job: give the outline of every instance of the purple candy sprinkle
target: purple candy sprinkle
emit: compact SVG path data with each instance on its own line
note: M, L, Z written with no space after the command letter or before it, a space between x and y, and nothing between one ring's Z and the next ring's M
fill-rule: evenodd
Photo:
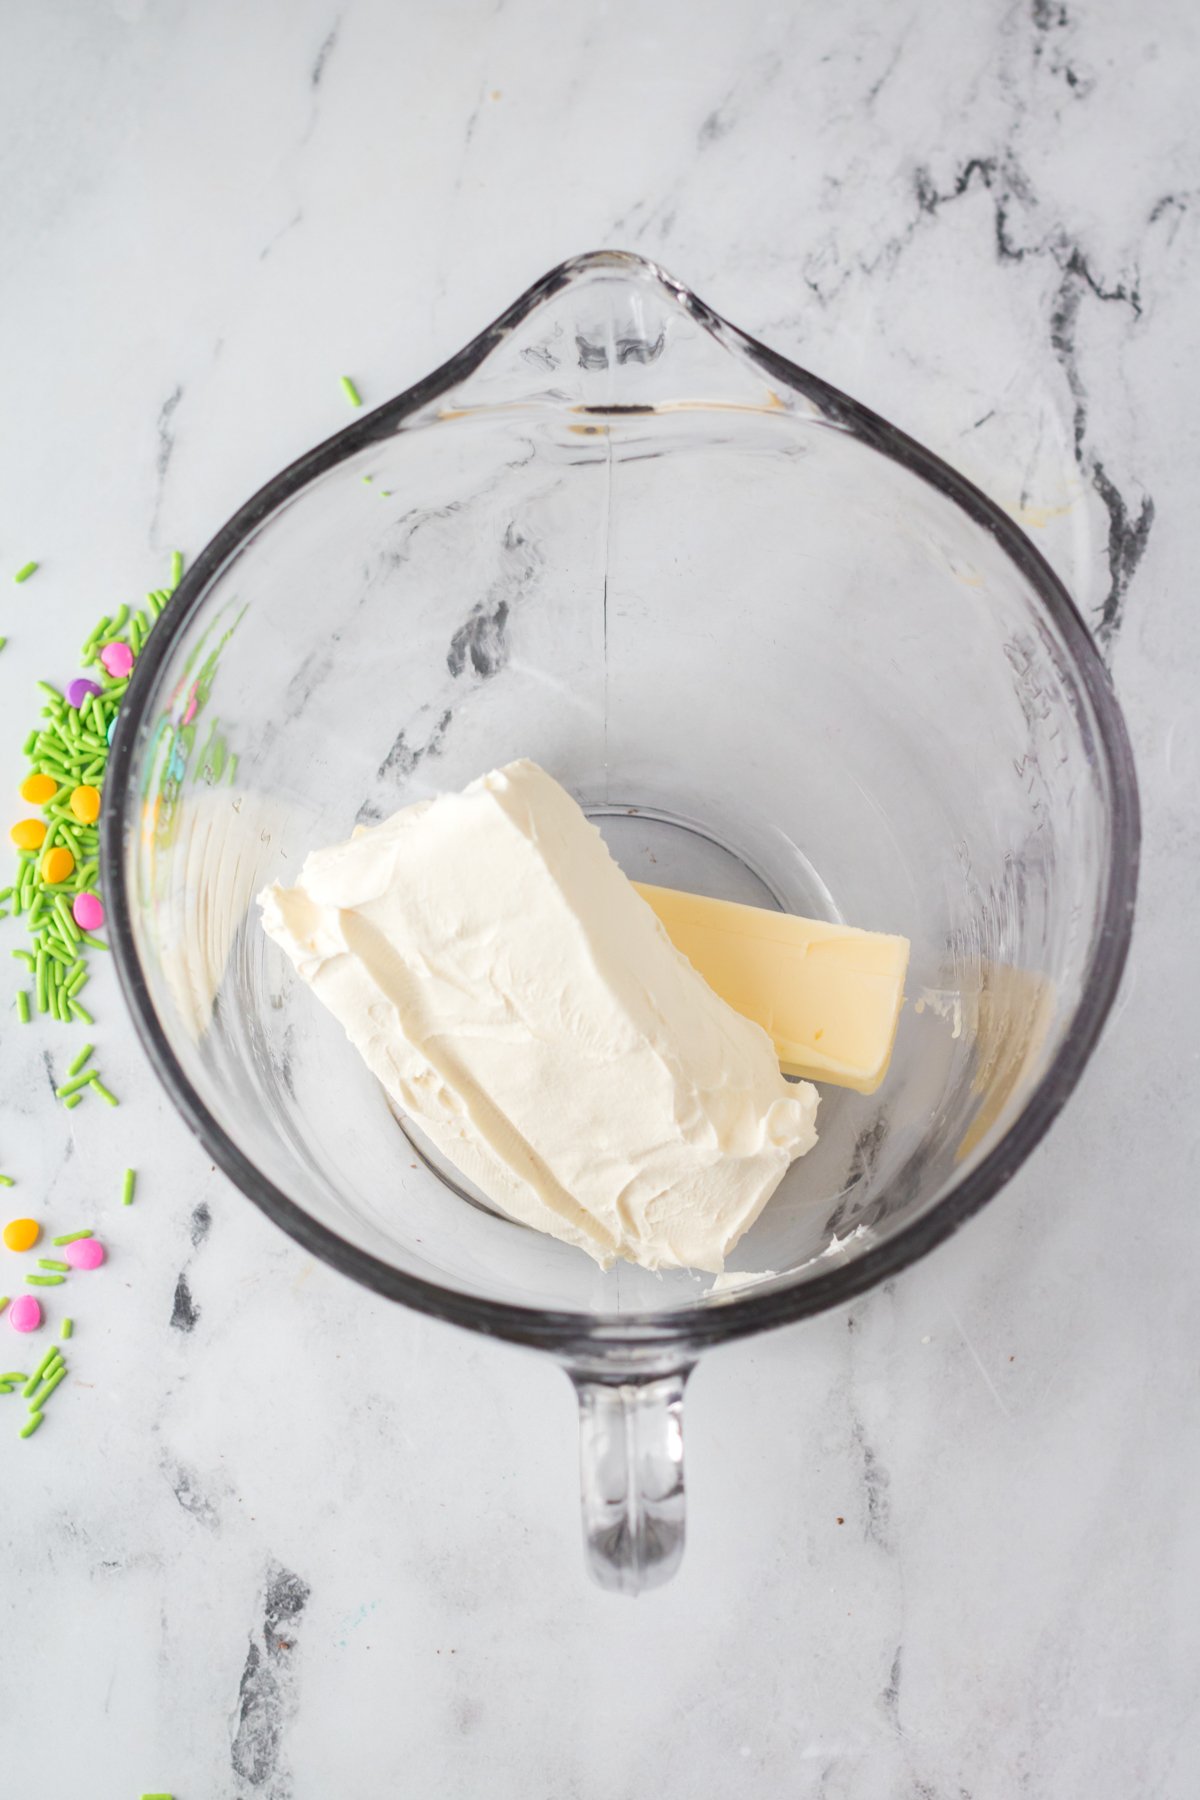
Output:
M87 695L98 695L101 691L99 686L86 678L78 677L68 685L66 697L69 705L75 709L81 708Z

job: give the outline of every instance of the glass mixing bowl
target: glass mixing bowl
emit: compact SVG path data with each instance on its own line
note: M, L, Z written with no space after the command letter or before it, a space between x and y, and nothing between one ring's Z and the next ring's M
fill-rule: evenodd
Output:
M627 1592L668 1578L683 1545L681 1400L687 1372L703 1348L842 1303L929 1250L993 1196L1036 1144L1076 1083L1115 994L1130 935L1138 846L1137 793L1126 733L1104 669L1066 591L1014 523L957 473L875 415L727 324L657 266L605 251L557 267L446 366L300 459L264 487L210 542L158 623L132 677L109 764L103 828L116 963L141 1036L174 1102L228 1176L304 1247L381 1294L451 1322L553 1353L581 1396L584 1529L594 1574ZM254 896L267 881L293 879L307 850L522 755L536 759L576 796L630 876L909 936L909 992L888 1079L874 1097L824 1087L818 1148L797 1163L732 1260L746 1281L613 1268L498 1216L399 1121L357 1054L258 927Z

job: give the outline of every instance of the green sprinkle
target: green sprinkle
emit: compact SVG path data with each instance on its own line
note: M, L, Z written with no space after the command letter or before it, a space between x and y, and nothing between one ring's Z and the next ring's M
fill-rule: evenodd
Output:
M30 1437L39 1427L42 1422L44 1415L39 1412L31 1413L26 1423L18 1434L22 1439Z
M93 1026L95 1022L93 1016L76 999L71 999L68 1003L70 1013L78 1020L89 1026ZM69 1106L73 1103L69 1101L65 1103Z
M64 1099L99 1080L97 1074L85 1072L77 1075L55 1089L56 1097Z
M60 1247L76 1241L92 1237L94 1233L91 1228L85 1228L74 1232L55 1237L52 1241L54 1246Z
M29 561L18 570L14 577L14 581L19 584L23 583L35 573L39 567L39 563L35 561Z
M61 704L64 703L64 694L51 684L43 680L38 680L35 685L52 700Z
M109 947L106 943L85 931L81 931L81 940L91 947L104 951L108 951Z
M51 1363L59 1354L57 1347L52 1345L44 1354L42 1359L28 1379L23 1391L25 1398L29 1398L36 1389Z
M66 1099L63 1103L65 1109L69 1110L73 1109L80 1104L84 1096L82 1092L73 1095Z
M60 1363L58 1367L53 1368L42 1385L33 1396L30 1402L30 1412L40 1410L58 1385L64 1380L68 1372L65 1363Z
M9 1296L3 1295L5 1296L0 1296L0 1313L2 1313L9 1303Z
M66 1277L60 1274L44 1274L40 1275L26 1274L24 1278L27 1284L42 1286L60 1285L65 1281Z
M356 408L362 405L361 396L353 380L347 375L343 375L340 379L340 385L345 396L351 405Z
M70 1264L64 1261L46 1258L38 1258L38 1267L52 1272L69 1273L70 1269Z
M38 950L36 962L36 974L35 995L38 1014L44 1014L47 1010L47 965L48 959L43 948Z
M92 1075L89 1084L99 1096L111 1106L115 1107L119 1105L118 1099L103 1083L98 1076Z
M36 728L30 732L23 746L22 753L26 758L32 757L38 734Z
M94 1052L93 1044L87 1044L80 1051L68 1067L67 1072L68 1077L76 1077Z
M184 564L183 554L176 549L171 555L170 578L172 591L178 586L182 576Z
M66 989L69 999L74 999L91 978L86 968L81 968L74 976L69 978Z
M31 1015L28 992L22 989L17 992L17 1002L18 1018L21 1023L29 1023Z
M0 1374L0 1381L10 1384L24 1384L28 1378L25 1372L15 1371L10 1371Z
M24 962L27 968L32 972L35 968L36 964L34 955L27 951L20 949L13 949L10 954L13 958Z
M0 1185L11 1188L16 1185L14 1178L5 1174L0 1174Z
M71 1338L73 1331L73 1320L69 1317L64 1317L61 1322L60 1333L60 1340L65 1341Z
M127 1206L133 1203L136 1180L136 1172L132 1169L126 1168L124 1175L122 1189L122 1203Z
M85 641L81 650L81 661L86 662L93 659L95 647L110 623L109 615L104 615Z
M55 960L65 969L72 967L75 960L75 948L71 940L67 938L61 920L53 909L53 903L51 914L46 921L47 933L46 941L47 949L55 956Z

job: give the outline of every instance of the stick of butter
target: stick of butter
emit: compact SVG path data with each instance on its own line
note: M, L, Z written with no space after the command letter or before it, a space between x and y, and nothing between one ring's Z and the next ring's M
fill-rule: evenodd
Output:
M910 948L907 938L837 925L636 882L632 885L658 916L670 938L710 987L736 1011L760 1024L772 1038L784 1073L845 1086L866 1094L876 1091L887 1071L897 1027Z

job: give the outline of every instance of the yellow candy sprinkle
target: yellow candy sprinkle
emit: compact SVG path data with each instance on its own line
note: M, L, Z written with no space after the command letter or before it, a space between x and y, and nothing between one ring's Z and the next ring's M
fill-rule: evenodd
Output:
M41 1228L36 1220L29 1218L19 1218L10 1221L3 1229L3 1241L6 1248L17 1252L29 1250L36 1245L41 1234Z
M58 784L52 776L42 773L36 773L26 777L19 790L22 799L32 804L44 804L55 796Z
M70 797L70 807L76 818L84 824L93 824L99 816L101 801L100 793L94 786L84 784L75 788Z
M43 879L50 884L58 884L68 879L73 872L75 865L73 854L64 846L55 846L46 854L41 865Z
M36 851L40 848L46 836L47 828L44 822L37 819L30 818L18 822L11 829L10 836L12 841L19 849Z

